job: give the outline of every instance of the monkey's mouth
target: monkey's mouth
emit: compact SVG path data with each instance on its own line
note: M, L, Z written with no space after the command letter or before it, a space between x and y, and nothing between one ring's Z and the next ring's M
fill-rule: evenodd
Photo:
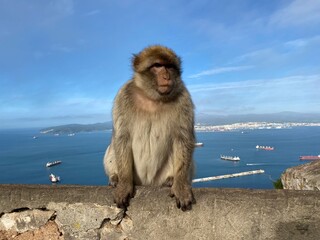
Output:
M172 85L162 85L158 86L158 92L162 95L168 94L170 93L172 89Z

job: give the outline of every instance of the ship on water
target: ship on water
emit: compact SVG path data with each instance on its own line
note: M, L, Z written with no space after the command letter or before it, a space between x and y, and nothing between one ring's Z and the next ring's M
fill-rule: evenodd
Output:
M49 176L49 180L53 183L61 182L60 181L60 177L55 175L51 173Z
M320 155L307 155L303 156L300 156L299 158L301 161L306 160L312 160L310 161L315 160L320 160Z
M238 156L232 156L220 155L220 157L222 160L235 161L240 161L240 157Z
M60 164L63 162L59 160L52 162L48 162L46 163L46 167L49 167Z
M204 144L201 142L196 142L195 145L195 147L202 147Z
M262 146L258 145L257 144L256 149L261 150L265 150L270 151L274 150L274 147L268 146Z

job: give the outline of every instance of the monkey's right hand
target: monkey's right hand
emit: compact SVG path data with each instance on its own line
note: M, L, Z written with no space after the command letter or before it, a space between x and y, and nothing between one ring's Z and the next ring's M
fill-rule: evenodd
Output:
M196 203L192 190L190 185L184 184L174 184L171 189L170 197L175 197L176 201L176 204L179 209L180 207L182 211L191 210L192 206L192 204Z
M118 208L125 208L130 205L129 204L130 198L134 197L133 196L134 191L133 184L125 183L121 183L119 182L114 190L114 201L116 204Z

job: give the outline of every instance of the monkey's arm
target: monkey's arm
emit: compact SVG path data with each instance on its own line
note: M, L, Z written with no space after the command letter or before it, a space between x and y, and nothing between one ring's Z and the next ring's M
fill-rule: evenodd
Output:
M118 182L114 192L114 199L118 207L124 208L128 206L129 200L133 195L133 157L131 140L130 131L130 119L127 115L128 113L128 109L126 106L127 102L125 98L123 98L121 90L115 102L115 107L113 112L114 120L114 124L112 144L114 149L115 158L117 162L118 174Z
M195 138L194 131L194 118L193 113L190 113L190 109L193 109L192 102L189 102L185 107L181 109L179 116L179 122L181 123L181 127L175 132L175 137L173 143L173 150L174 172L174 179L173 184L171 190L171 196L175 196L177 205L177 207L182 209L183 211L191 209L191 205L195 202L191 187L191 183L193 171L193 162L192 158L193 154Z
M191 186L191 181L193 169L192 160L192 147L187 144L182 140L177 139L174 141L173 150L174 171L174 175L173 184L171 190L171 197L175 196L177 207L182 209L183 211L191 209L191 205L195 202L192 191Z
M118 207L124 208L128 206L129 200L133 195L133 159L131 146L130 139L128 135L124 133L114 136L114 143L115 157L117 161L118 171L118 182L114 192L114 200Z

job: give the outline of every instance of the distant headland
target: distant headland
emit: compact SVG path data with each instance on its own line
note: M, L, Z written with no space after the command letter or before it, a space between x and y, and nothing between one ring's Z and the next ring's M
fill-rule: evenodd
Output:
M55 126L44 128L40 130L40 133L45 134L70 134L82 132L87 132L102 131L111 130L112 128L112 123L111 121L109 122L100 123L88 124L69 124L65 125Z

